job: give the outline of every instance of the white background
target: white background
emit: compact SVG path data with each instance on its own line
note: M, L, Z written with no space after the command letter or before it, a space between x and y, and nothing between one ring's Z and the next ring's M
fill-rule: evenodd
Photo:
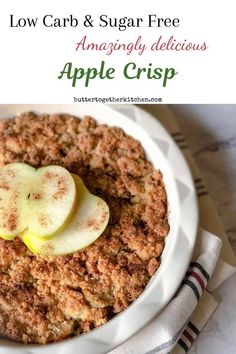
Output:
M220 1L210 1L202 0L194 1L182 0L149 1L141 2L127 1L123 2L99 1L53 1L10 0L0 2L0 36L1 40L0 65L0 103L73 103L73 97L118 96L162 97L164 103L232 103L236 101L236 97L234 84L236 76L235 64L236 60L235 38L234 0ZM147 51L141 56L134 54L128 57L125 53L117 52L110 56L98 52L75 52L76 43L86 34L91 41L98 42L115 40L119 38L121 42L134 40L141 34L144 42L150 43L155 41L160 35L167 37L173 34L179 40L187 39L193 42L201 42L205 40L210 48L204 52L153 52ZM67 17L70 13L82 21L85 14L91 14L96 20L102 13L112 17L141 17L146 18L148 14L156 14L160 17L178 17L180 21L180 28L148 28L144 25L140 28L132 28L122 32L113 28L91 28L87 29L82 26L78 28L45 28L40 21L45 14L52 14L56 17ZM74 89L71 85L71 80L57 78L65 63L71 62L78 67L96 67L104 59L108 66L116 67L116 78L112 80L92 80L88 88L84 88L84 82L79 82ZM179 74L169 81L166 88L162 87L160 80L149 80L145 77L140 80L126 80L121 73L123 66L129 61L134 61L142 67L146 67L151 62L154 67L175 67ZM10 14L14 14L15 18L26 17L38 17L39 25L35 28L10 28Z

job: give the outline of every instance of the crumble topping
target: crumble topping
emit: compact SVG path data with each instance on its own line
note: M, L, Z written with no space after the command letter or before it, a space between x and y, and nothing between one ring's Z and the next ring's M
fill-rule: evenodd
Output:
M105 323L132 303L144 290L148 282L159 266L165 238L169 230L167 215L167 197L161 174L146 158L142 146L138 141L124 133L122 129L98 124L89 116L81 120L68 115L37 115L33 113L24 113L10 120L0 121L0 166L14 162L24 162L35 167L51 165L60 165L79 175L91 193L98 195L108 203L110 210L109 224L101 236L91 245L82 251L66 256L37 256L31 253L17 236L13 241L0 240L0 334L13 340L28 343L46 343L58 341L87 332ZM90 220L92 226L95 220Z

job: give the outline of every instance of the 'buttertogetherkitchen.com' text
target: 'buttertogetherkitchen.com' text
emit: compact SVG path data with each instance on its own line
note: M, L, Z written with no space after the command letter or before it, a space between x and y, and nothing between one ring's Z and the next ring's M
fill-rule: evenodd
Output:
M74 97L74 102L77 103L136 103L153 103L162 102L162 98L154 97L138 97L140 96L133 97L129 96L119 97L115 97L111 96L109 97Z

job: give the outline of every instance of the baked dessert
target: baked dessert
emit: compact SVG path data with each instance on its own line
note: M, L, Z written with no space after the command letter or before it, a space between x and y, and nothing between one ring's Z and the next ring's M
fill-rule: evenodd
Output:
M0 239L0 332L1 336L26 343L43 343L56 342L74 336L79 335L103 324L130 305L144 290L148 282L159 266L166 236L169 230L167 214L167 197L161 173L146 159L143 148L138 141L124 133L122 129L98 124L90 117L86 117L82 120L68 115L37 115L33 113L25 113L8 120L0 121L0 166L14 162L24 162L35 167L54 165L59 165L80 176L91 193L101 197L107 202L110 210L110 220L104 232L93 244L81 251L67 256L41 256L32 254L18 236L10 241Z

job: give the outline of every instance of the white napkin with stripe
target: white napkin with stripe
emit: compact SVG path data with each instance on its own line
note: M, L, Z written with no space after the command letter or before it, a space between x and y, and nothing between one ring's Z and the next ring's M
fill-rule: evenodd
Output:
M206 229L213 232L218 236L199 228L197 241L191 263L184 279L180 287L174 297L160 314L148 325L129 340L114 350L109 354L150 354L159 353L163 354L171 352L175 354L186 353L219 304L210 292L214 291L221 283L236 271L236 269L232 264L236 264L235 258L211 200L206 189L183 136L174 118L166 106L144 106L152 110L157 117L162 117L162 122L175 140L183 152L188 162L193 174L199 201L200 217L200 225ZM118 110L133 118L138 120L139 115L149 115L135 106L115 106ZM224 259L229 259L231 264L227 263Z

